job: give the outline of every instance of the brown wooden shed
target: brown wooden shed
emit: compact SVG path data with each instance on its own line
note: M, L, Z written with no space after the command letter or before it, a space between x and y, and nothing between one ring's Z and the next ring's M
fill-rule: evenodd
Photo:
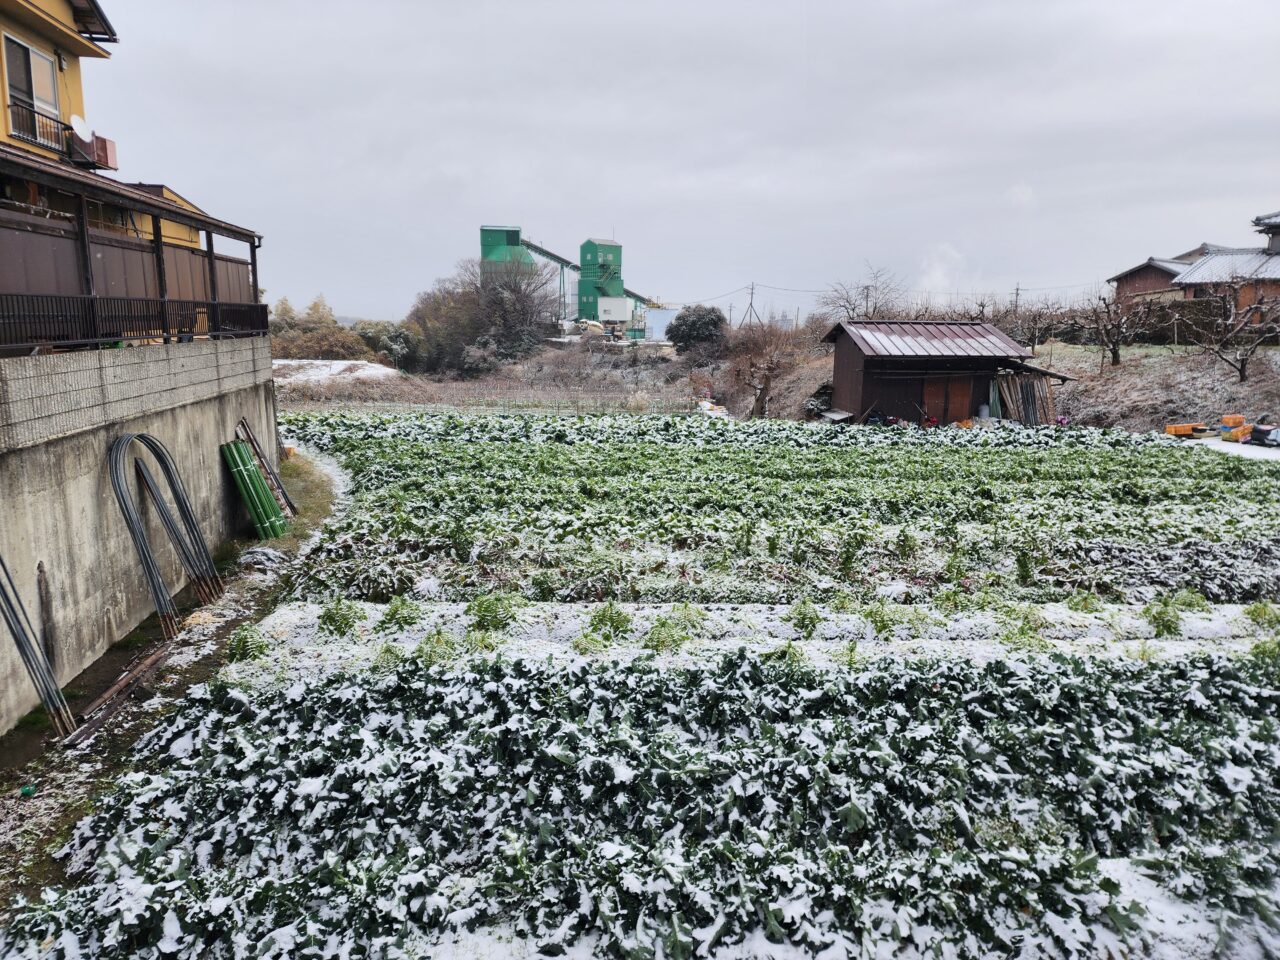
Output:
M993 385L1001 378L1032 381L1036 391L1047 395L1047 372L1024 363L1032 354L991 324L979 322L900 322L840 321L823 339L835 345L832 403L834 418L864 422L877 416L924 424L932 418L945 425L977 416L981 405L991 404ZM1036 412L1030 408L1022 419L1037 423L1051 417L1051 399ZM998 400L992 413L1000 415Z

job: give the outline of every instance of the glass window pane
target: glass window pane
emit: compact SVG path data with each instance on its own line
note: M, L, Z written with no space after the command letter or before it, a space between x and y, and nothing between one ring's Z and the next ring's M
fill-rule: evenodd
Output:
M28 102L32 99L30 59L29 52L26 47L9 38L5 38L5 57L10 93L12 98Z
M38 106L45 111L56 114L57 110L56 77L56 66L53 60L36 51L31 51L31 69L34 98Z

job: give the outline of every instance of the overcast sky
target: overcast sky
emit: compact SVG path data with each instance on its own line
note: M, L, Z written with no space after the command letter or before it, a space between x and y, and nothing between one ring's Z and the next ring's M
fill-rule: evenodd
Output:
M211 213L263 233L262 272L268 295L303 302L322 291L339 314L398 320L420 290L478 251L478 227L485 223L520 225L525 236L573 258L586 236L613 236L623 244L627 286L667 301L707 301L750 282L803 291L860 278L867 262L897 272L911 289L940 294L1028 289L1070 296L1150 255L1174 255L1202 241L1252 245L1251 217L1280 207L1280 94L1273 57L1280 44L1280 10L1274 0L1043 0L883 0L879 2L716 0L526 0L364 0L219 0L215 3L102 0L121 38L110 61L89 63L85 79L89 125L118 142L122 178L166 183ZM811 294L760 289L757 306L807 310ZM715 300L741 315L745 294Z

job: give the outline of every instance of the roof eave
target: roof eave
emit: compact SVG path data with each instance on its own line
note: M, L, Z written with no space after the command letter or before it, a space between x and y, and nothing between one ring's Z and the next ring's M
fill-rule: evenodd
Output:
M105 14L98 0L70 0L74 16L78 13L83 15L77 17L77 26L81 35L95 43L118 43L118 37L114 28Z
M91 199L119 204L141 213L153 214L163 219L258 246L262 238L256 231L223 221L100 175L81 170L4 145L0 145L0 173L24 179L73 194L79 194Z
M20 0L13 8L7 11L17 23L37 32L58 45L63 51L73 56L87 58L106 59L110 58L110 52L101 47L94 39L81 33L77 27L56 18L27 0Z

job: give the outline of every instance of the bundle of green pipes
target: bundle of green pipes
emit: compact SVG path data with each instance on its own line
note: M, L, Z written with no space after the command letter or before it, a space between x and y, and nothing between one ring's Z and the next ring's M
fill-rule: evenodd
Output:
M249 512L259 539L269 539L281 535L288 525L284 516L255 461L248 444L241 440L235 440L221 445L220 450L231 472L239 493Z

